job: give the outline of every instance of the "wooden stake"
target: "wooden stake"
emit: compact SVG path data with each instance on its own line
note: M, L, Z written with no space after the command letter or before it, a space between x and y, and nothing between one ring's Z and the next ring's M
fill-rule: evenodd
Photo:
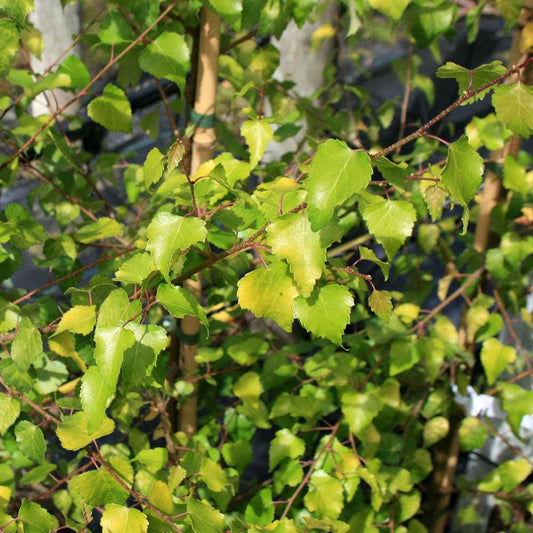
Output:
M192 119L197 125L193 138L191 169L191 177L193 177L202 163L212 158L216 139L215 130L212 124L215 112L218 75L218 61L220 46L220 18L210 10L203 8L201 15L201 21L196 95ZM180 361L183 378L192 377L197 373L198 367L195 358L198 347L197 342L188 340L197 338L200 328L200 323L197 317L186 316L182 320L180 326L185 339L180 342ZM178 428L190 438L197 431L197 399L198 385L194 382L194 391L179 411ZM188 280L184 286L193 293L197 300L201 300L202 287L201 276L197 274L195 279Z

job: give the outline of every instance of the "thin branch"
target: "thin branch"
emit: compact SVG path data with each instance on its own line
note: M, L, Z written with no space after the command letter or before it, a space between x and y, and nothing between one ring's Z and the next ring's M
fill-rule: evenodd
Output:
M37 129L37 131L9 158L0 165L0 171L7 166L33 144L39 135L62 113L71 105L78 100L86 95L89 89L124 56L140 42L142 42L144 38L160 21L164 19L171 10L178 4L179 0L174 0L159 16L155 21L151 24L131 43L120 53L113 57L93 79L76 95L63 106L55 111L45 123Z
M423 137L430 128L441 121L453 111L465 102L486 90L494 86L518 72L523 68L533 62L533 57L529 57L515 67L481 87L475 91L466 93L432 119L422 126L416 131L393 144L375 153L370 156L373 160L385 155L418 138Z
M12 396L16 397L28 405L42 416L49 422L57 425L61 425L61 420L55 417L29 399L20 392L16 390L9 387L0 376L0 383L8 393Z
M120 475L111 468L103 458L99 452L91 452L91 456L100 463L105 470L140 504L143 505L169 525L172 530L178 533L183 533L182 530L177 527L169 516L162 512L149 502L148 497L134 490L124 481Z
M466 290L478 280L485 268L480 268L470 275L465 283L447 298L433 309L417 324L410 329L409 333L414 333L423 329L425 325L453 301L464 294Z

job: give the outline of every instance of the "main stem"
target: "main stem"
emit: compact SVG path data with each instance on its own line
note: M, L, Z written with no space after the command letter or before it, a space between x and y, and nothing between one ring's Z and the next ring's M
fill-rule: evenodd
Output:
M218 60L220 48L220 18L210 10L203 8L201 15L201 22L196 93L194 109L197 115L214 115L215 111L218 69ZM195 358L198 348L198 337L201 323L197 317L187 316L182 319L180 326L183 335L180 345L180 362L182 375L185 379L193 377L199 371ZM205 128L197 126L193 138L190 179L194 176L202 163L212 158L216 139L214 127ZM178 417L178 428L190 438L197 431L197 402L198 386L197 382L193 382L194 390L180 410ZM183 286L193 293L196 299L200 301L202 292L202 284L199 272L195 277L185 281Z

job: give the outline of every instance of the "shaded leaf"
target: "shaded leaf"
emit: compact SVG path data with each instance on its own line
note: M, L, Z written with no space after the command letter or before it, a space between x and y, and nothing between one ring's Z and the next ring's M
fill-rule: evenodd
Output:
M132 132L132 112L130 103L125 93L118 87L112 84L107 84L102 95L92 100L89 104L87 110L89 116L96 122L111 131L128 133Z

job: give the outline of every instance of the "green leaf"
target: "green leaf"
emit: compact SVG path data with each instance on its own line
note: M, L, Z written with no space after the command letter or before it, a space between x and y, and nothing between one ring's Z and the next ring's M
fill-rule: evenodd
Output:
M234 29L240 29L241 14L243 9L243 0L208 0L208 3L215 13L216 13Z
M103 217L92 223L86 225L76 232L75 237L77 240L84 244L88 244L98 240L108 238L122 233L124 227L117 220L107 217Z
M313 473L310 480L309 490L304 498L305 505L309 511L316 512L319 517L326 517L337 518L340 514L344 506L343 492L343 486L339 481L322 470L318 470Z
M488 429L486 425L480 422L479 418L473 417L466 417L461 422L459 430L459 434L461 450L466 452L482 448L486 440L488 433Z
M308 299L301 296L295 299L294 304L294 316L300 321L307 331L318 337L325 338L338 345L342 345L342 336L346 326L350 321L350 311L354 304L354 300L350 292L346 287L334 284L318 288Z
M31 365L43 351L43 346L40 332L33 324L30 318L22 317L18 326L17 332L12 344L11 353L12 358L20 369L27 370Z
M27 458L36 463L42 463L45 457L46 445L43 433L41 429L30 422L26 420L19 422L15 428L16 441L20 450Z
M532 467L529 461L525 458L521 458L519 459L505 462L497 467L502 484L503 491L507 493L513 490L521 484L532 472Z
M392 20L396 22L400 19L403 13L411 0L369 0L371 7L379 11Z
M164 157L158 148L154 147L148 154L146 158L145 162L143 166L143 170L144 180L147 187L149 187L153 184L158 182L161 177L163 173L164 167L163 161Z
M392 307L391 295L388 291L382 290L373 290L368 299L369 305L372 311L378 315L384 321L388 322L392 313L393 305Z
M376 417L382 407L382 399L377 391L372 390L362 393L350 391L343 394L341 400L342 409L344 413L351 432L358 435L371 424L372 420Z
M94 366L88 369L82 378L81 382L80 397L84 412L88 421L88 431L91 433L98 429L106 417L105 411L108 399L112 396L113 391L103 378L100 369Z
M64 313L58 325L54 337L65 331L85 335L89 334L93 329L96 322L96 306L76 305Z
M224 459L225 463L231 466L235 466L239 473L242 473L252 459L253 457L253 449L251 443L245 440L241 440L233 443L229 442L224 443L221 450L222 456Z
M30 214L26 208L18 204L11 202L6 208L5 212L7 219L13 226L15 233L11 238L14 245L23 248L27 248L33 245L42 243L47 237L46 232L41 224Z
M59 525L57 519L42 507L36 503L25 500L24 499L18 513L18 518L23 525L23 531L26 533L48 533L51 531L55 531Z
M100 24L98 34L102 43L113 45L120 43L129 42L135 39L135 34L126 20L118 11L112 11L108 13Z
M70 87L80 89L82 89L90 83L91 78L87 68L80 58L74 55L70 55L62 62L57 71L59 74L68 75L70 78Z
M132 112L130 103L125 93L118 87L112 84L107 84L102 95L92 100L89 104L87 109L89 117L110 131L132 133Z
M69 484L69 490L75 499L80 499L86 504L90 506L103 506L107 504L124 504L127 500L129 494L109 472L103 468L86 472L72 478ZM113 462L118 458L112 458Z
M516 360L517 354L515 348L508 346L504 346L500 341L495 338L488 338L483 344L480 355L485 374L487 378L487 383L490 385L494 384L499 375L504 371L508 364L513 362Z
M0 10L7 14L9 18L12 18L18 25L23 26L26 21L27 16L34 11L34 0L18 0L14 2L10 0L0 0Z
M124 289L120 288L111 291L101 305L98 312L97 330L104 326L123 326L124 324L140 314L141 310L141 302L137 300L130 301L127 293Z
M453 200L458 201L462 206L467 206L481 184L483 169L483 159L469 143L467 137L463 135L460 139L450 145L448 149L448 156L445 168L442 173L441 185L450 193Z
M266 487L255 494L255 496L251 499L246 508L244 517L247 523L256 525L257 526L266 526L271 523L274 518L274 506L272 502L272 491L271 487Z
M509 423L514 432L518 435L523 416L530 415L533 411L533 391L526 390L519 385L504 383L499 383L498 387L500 390L503 408L507 413Z
M441 35L446 32L452 27L457 14L457 6L446 1L442 2L428 4L426 3L413 2L409 10L409 16L412 34L416 41L417 46L424 48L430 45Z
M411 203L404 201L400 201L380 199L378 201L366 205L363 210L362 215L366 223L371 234L375 237L378 242L384 246L388 258L391 260L405 241L412 233L415 221L417 217L415 208Z
M158 447L154 447L156 448L145 449L139 452L135 458L135 461L140 463L145 468L150 472L155 474L156 473L165 466L168 461L168 452L166 448Z
M310 296L317 279L322 275L326 257L325 249L321 247L320 233L312 231L310 221L300 213L290 213L276 219L269 227L267 241L272 248L273 253L289 262L291 272L304 297Z
M91 434L88 430L88 421L83 412L78 412L73 415L64 417L61 424L56 431L57 435L60 440L63 447L67 450L78 450L84 447L92 441L109 434L113 432L115 425L111 419L106 418L100 427Z
M166 329L152 324L143 325L131 322L124 327L132 331L135 337L135 343L125 351L122 369L122 375L124 387L128 390L142 383L144 379L151 371L156 363L156 357L168 346L168 338Z
M246 402L256 403L263 391L263 389L259 375L255 372L247 372L240 377L233 386L233 391L236 396Z
M411 368L420 360L414 343L410 340L396 340L391 345L389 358L390 362L390 375L394 376Z
M365 260L373 262L379 266L384 276L385 281L387 281L389 276L391 266L390 263L386 262L380 260L372 249L367 248L363 246L359 246L359 251L361 260Z
M0 417L0 434L3 435L14 423L18 417L20 413L20 404L18 400L0 392L0 413L2 413Z
M260 268L249 273L238 282L238 298L241 308L251 310L258 318L270 318L276 321L286 331L292 330L293 314L293 303L298 293L297 289L288 273L286 263L279 262L264 268Z
M224 515L214 508L205 500L200 501L190 497L187 503L187 511L190 515L192 526L194 533L224 533L225 525Z
M503 170L503 183L506 188L510 190L516 191L524 195L527 195L529 189L533 188L533 183L528 181L528 176L524 167L515 159L513 155L509 154L505 160Z
M271 126L264 120L251 120L243 123L241 130L241 134L245 139L247 146L248 144L250 155L250 163L251 169L255 168L263 156L268 144L273 139L273 132Z
M146 533L148 530L148 520L145 514L137 509L125 507L111 503L106 506L101 518L102 533Z
M19 48L19 32L16 25L13 21L6 19L0 19L0 74L2 74L11 64Z
M418 511L420 508L421 499L421 495L419 491L416 490L409 494L401 494L398 499L397 504L394 509L395 513L395 523L401 523L406 521L413 517Z
M95 343L94 357L99 368L102 378L110 390L114 392L122 365L125 350L131 347L135 341L134 335L131 331L120 326L103 326L97 328L94 335Z
M160 119L161 111L158 105L152 112L147 114L140 120L139 125L144 131L154 142L158 139L159 135L160 125ZM169 170L171 170L171 167L169 163Z
M473 93L506 72L506 68L501 61L494 61L490 63L483 65L474 69L468 69L456 64L452 62L448 62L439 68L436 73L438 78L455 79L459 87L459 95L461 96L467 92ZM467 104L484 98L490 89L488 89L478 94L464 103Z
M124 262L116 272L115 279L124 283L140 284L148 277L152 270L152 259L150 255L146 253L138 252Z
M425 423L423 434L424 446L430 446L434 444L442 439L448 434L449 430L449 420L443 416L438 416Z
M166 212L161 212L156 214L150 223L147 229L148 242L145 249L151 253L154 264L160 271L166 281L170 283L169 273L173 262L173 258L176 252L189 248L191 245L205 241L207 233L204 221L197 218L186 218Z
M502 85L496 88L493 95L492 100L497 116L503 124L516 134L520 135L524 138L528 138L533 132L533 87L518 82L511 85Z
M365 152L360 150L356 151L352 150L343 142L336 140L328 140L320 145L312 162L309 176L303 184L308 192L307 199L308 206L307 211L314 230L324 227L331 219L335 208L340 205L357 192L365 187L368 183L372 174L369 155Z
M185 315L198 317L207 328L209 328L209 321L205 312L192 293L185 288L168 284L159 284L157 291L156 299L170 314L176 318L183 318Z
M221 466L216 462L208 457L203 457L202 465L198 472L210 490L217 492L221 491L230 484Z
M142 69L147 72L158 78L165 78L175 82L182 91L184 90L186 75L190 67L190 56L187 44L183 36L177 33L166 31L162 33L141 52L139 56L139 63Z
M381 156L373 161L373 163L382 175L384 179L388 181L392 185L401 191L405 191L405 180L409 175L407 164L403 163L398 164L394 163L385 157Z
M505 20L506 22L506 32L515 25L519 16L525 0L496 0L496 5L498 10Z
M295 459L301 456L305 453L305 442L293 434L287 429L282 429L277 431L275 437L271 440L269 450L269 472L273 471L282 460L286 458Z

